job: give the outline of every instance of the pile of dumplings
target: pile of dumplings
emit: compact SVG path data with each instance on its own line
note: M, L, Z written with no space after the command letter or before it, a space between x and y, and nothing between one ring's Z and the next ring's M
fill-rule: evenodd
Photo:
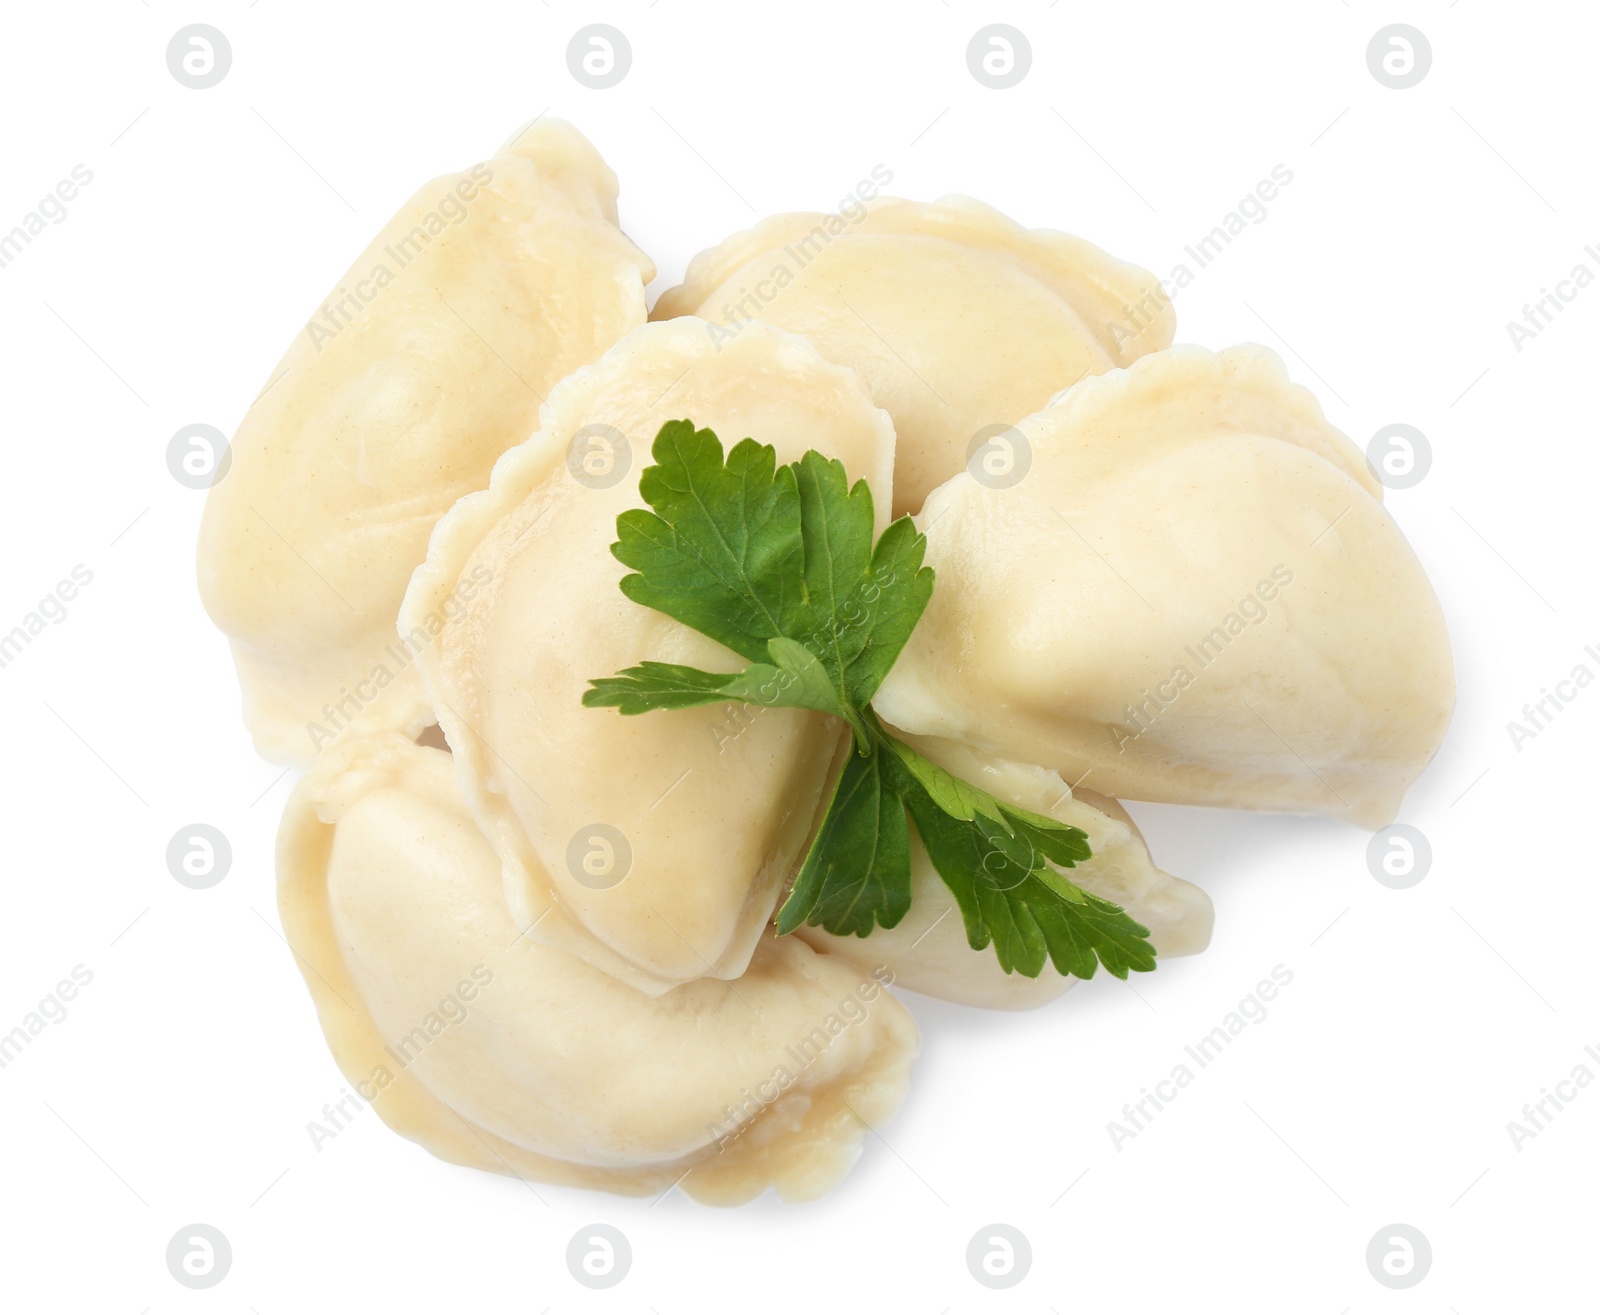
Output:
M770 925L824 806L848 736L841 722L801 709L706 707L629 718L580 705L588 681L647 659L732 671L743 662L701 634L623 597L610 546L661 424L676 419L775 446L780 463L816 448L871 486L879 518L913 513L938 577L930 606L873 704L883 720L934 761L1001 798L1084 829L1095 855L1072 879L1128 909L1165 959L1205 948L1213 911L1203 891L1158 869L1119 798L1335 816L1382 827L1440 744L1453 704L1453 668L1441 609L1362 455L1266 349L1171 347L1176 319L1154 276L1070 235L1023 229L976 200L874 200L852 215L782 214L703 252L649 311L653 263L617 227L617 178L575 128L541 119L472 170L426 184L373 240L280 362L233 438L231 470L209 492L198 548L200 595L233 647L248 728L263 756L307 769L286 807L277 850L280 914L338 1066L391 1127L449 1161L541 1181L737 1204L771 1187L787 1200L816 1197L836 1182L903 1098L919 1032L889 985L975 1006L1014 1010L1046 1004L1072 984L1051 969L1029 980L968 947L959 911L913 834L914 906L899 926L856 939L810 927L779 939ZM761 320L728 315L761 282Z

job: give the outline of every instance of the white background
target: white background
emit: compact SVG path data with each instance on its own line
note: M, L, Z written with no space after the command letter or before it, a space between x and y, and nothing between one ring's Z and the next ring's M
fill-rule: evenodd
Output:
M94 981L0 1076L0 1307L33 1311L800 1311L1514 1311L1591 1309L1600 1083L1517 1150L1505 1125L1600 1043L1589 933L1600 910L1592 840L1597 687L1517 752L1505 724L1597 645L1594 363L1600 288L1588 289L1519 353L1505 327L1600 241L1595 159L1597 20L1590 6L1312 0L1291 4L910 3L323 4L121 1L5 7L0 102L7 128L0 231L82 163L94 181L0 276L5 462L0 631L81 563L94 581L1 675L9 848L0 916L0 1032L16 1024L78 963ZM819 1204L715 1211L673 1193L655 1203L521 1184L447 1166L390 1133L370 1111L318 1152L305 1127L343 1087L276 922L270 847L291 778L252 755L225 646L196 601L192 552L203 497L169 476L163 452L177 428L202 421L231 432L292 336L381 223L420 182L489 155L511 130L544 110L580 125L621 176L623 225L675 283L693 252L775 210L830 207L880 162L904 197L973 193L1027 224L1068 229L1163 274L1278 163L1295 181L1178 299L1179 341L1269 344L1359 444L1393 421L1423 429L1435 452L1428 477L1388 501L1432 575L1453 629L1461 697L1448 740L1401 814L1432 841L1433 868L1419 886L1394 892L1368 874L1365 833L1331 822L1134 805L1162 867L1203 884L1218 907L1213 947L1127 986L1104 977L1031 1016L990 1015L909 997L925 1033L911 1096L842 1186ZM1105 1127L1278 963L1295 974L1272 1008L1139 1137L1115 1150ZM567 1239L595 1220L621 1227L634 1247L632 1273L608 1293L579 1288L564 1267ZM208 892L179 887L164 864L168 837L193 820L222 828L235 853L229 877ZM173 1231L202 1220L231 1239L233 1270L207 1293L180 1288L163 1261ZM966 1272L967 1239L995 1220L1024 1230L1035 1258L1022 1285L991 1293ZM1431 1240L1432 1272L1409 1292L1379 1287L1363 1259L1373 1232L1398 1220ZM566 71L568 38L597 20L627 33L634 66L615 89L587 90ZM968 38L994 20L1027 34L1034 66L1013 90L986 90L966 70ZM168 74L166 43L191 21L225 31L234 63L220 86L194 92ZM1424 30L1434 62L1420 86L1395 92L1368 73L1367 41L1392 21Z

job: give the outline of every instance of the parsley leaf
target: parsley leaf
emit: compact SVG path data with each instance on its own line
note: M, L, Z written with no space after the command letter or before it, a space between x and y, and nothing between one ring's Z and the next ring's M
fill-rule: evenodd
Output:
M663 425L639 487L648 507L623 512L612 552L633 571L619 582L626 597L673 617L743 656L750 665L734 674L650 661L590 682L583 704L633 714L730 702L809 709L840 717L855 737L822 820L775 922L780 935L807 924L858 937L899 923L912 903L910 824L914 822L936 871L953 892L974 950L993 945L1003 970L1037 977L1048 960L1062 974L1089 978L1101 964L1118 977L1155 967L1148 931L1117 906L1071 883L1061 871L1092 857L1084 831L1004 802L951 774L884 730L869 704L932 597L934 572L923 564L926 540L907 516L892 523L874 543L873 499L865 480L851 486L841 463L810 450L795 464L777 466L774 449L746 438L725 455L717 435L686 420Z
M616 707L624 715L636 715L658 709L682 709L706 704L727 702L739 697L728 690L739 677L756 677L759 668L752 666L743 673L714 673L683 665L645 661L636 666L624 669L614 677L590 680L591 688L583 696L583 705L591 707Z
M790 933L803 923L818 925L835 934L866 936L878 925L894 927L911 906L909 827L904 804L888 773L892 769L886 757L877 751L864 755L852 752L846 761L822 824L776 921L779 935Z
M651 448L655 463L641 475L641 492L649 506L622 513L612 554L634 571L619 582L624 595L706 634L757 665L771 663L794 676L799 689L776 701L785 706L806 706L846 718L863 741L865 732L853 711L868 702L904 647L932 592L933 571L921 564L926 543L907 517L893 524L873 547L873 497L864 479L851 487L842 463L810 450L797 464L776 467L774 450L746 438L726 455L715 433L676 420L663 426ZM632 711L687 706L684 691L640 669L629 670L630 686L606 684L590 706L623 706Z
M837 680L847 701L859 707L869 702L901 651L931 598L935 572L922 564L927 542L907 516L891 524L873 548L873 495L864 479L850 489L842 463L812 451L808 451L795 468L800 495L805 594L805 634L795 636L814 650Z
M1003 970L1037 978L1047 957L1062 975L1093 977L1097 958L1113 975L1124 979L1129 971L1152 971L1156 958L1146 930L1117 905L1084 891L1053 870L1037 840L1046 833L1025 827L1012 831L982 812L965 822L946 813L917 781L903 796L937 872L954 895L963 917L970 945L977 951L992 943Z
M1054 819L999 800L949 773L921 755L904 742L885 736L887 743L916 781L940 809L953 818L970 821L980 816L1002 824L1007 831L1022 834L1040 854L1059 866L1070 867L1091 857L1086 835L1079 829Z
M803 544L800 533L800 498L792 467L776 468L774 449L746 439L726 455L712 430L695 430L691 421L665 423L651 447L655 464L642 471L640 492L653 510L631 509L618 517L618 541L612 547L613 555L636 572L621 579L620 590L633 601L662 612L721 643L752 662L766 661L768 640L789 633L785 625L803 605Z
M738 701L767 706L803 707L833 715L856 724L856 711L842 702L820 661L805 647L788 639L776 638L768 642L773 664L754 663L738 673L714 673L683 665L646 661L610 677L592 680L582 700L589 707L617 707L623 715L636 715L650 711Z

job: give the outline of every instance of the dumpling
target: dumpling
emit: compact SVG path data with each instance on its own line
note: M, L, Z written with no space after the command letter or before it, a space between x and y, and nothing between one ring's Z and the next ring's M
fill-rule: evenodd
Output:
M305 764L354 722L418 731L430 721L415 668L416 652L394 634L398 605L436 519L463 494L483 487L495 458L535 429L539 406L556 382L645 320L644 288L654 266L617 228L616 178L585 138L566 123L542 119L508 142L493 159L423 186L372 241L293 343L232 439L231 468L210 492L199 536L200 597L216 624L229 635L243 690L245 720L261 753L276 761Z
M421 663L441 727L456 756L468 804L505 865L509 904L516 923L653 995L698 977L737 978L745 969L810 831L843 723L814 712L719 705L630 717L580 704L588 682L648 659L731 672L745 665L734 653L676 621L626 599L617 584L626 570L610 553L619 512L642 505L638 478L664 421L686 417L717 432L726 450L747 435L776 448L778 462L795 461L811 448L842 461L851 479L868 480L883 529L893 461L894 431L853 372L827 362L804 340L759 323L719 348L696 319L641 327L553 391L538 434L499 461L487 491L465 499L440 521L401 610L402 635L438 613L469 583L475 594L422 652Z
M1001 755L1047 766L1106 795L1164 802L1328 814L1376 828L1393 819L1403 795L1439 746L1453 708L1454 682L1449 641L1439 604L1417 558L1378 499L1381 491L1356 447L1326 422L1312 395L1290 384L1276 355L1243 345L1218 354L1187 346L1146 357L1128 369L1078 383L1057 404L1017 425L1032 456L1027 476L1010 488L986 487L964 471L932 494L921 516L937 581L929 608L875 700L885 719L913 733L948 737Z
M1052 395L1083 377L1122 365L1170 344L1176 327L1174 309L1154 276L1064 232L1026 229L970 197L950 196L929 204L881 198L846 216L803 213L774 216L694 258L681 285L660 295L652 319L694 314L717 323L720 342L754 317L805 335L830 359L858 369L875 399L892 417L898 434L894 514L917 512L930 491L960 470L1000 429L1043 407ZM992 458L1005 463L1004 435Z
M700 1201L734 1205L772 1186L786 1199L809 1199L827 1190L856 1160L867 1128L888 1119L904 1095L918 1040L914 1020L878 979L795 940L768 938L738 982L699 981L653 1000L560 949L521 935L505 909L499 863L463 806L447 754L387 733L338 745L298 787L283 818L278 847L279 911L335 1058L353 1088L391 1127L447 1161L530 1179L643 1195L677 1184Z
M951 773L1002 800L1074 825L1086 832L1093 857L1067 872L1072 882L1119 905L1150 931L1152 944L1163 959L1201 953L1209 943L1213 924L1213 905L1203 889L1156 869L1139 829L1118 802L1082 788L1070 790L1057 774L1041 767L1002 760L953 742L906 736L917 751ZM894 929L876 928L870 937L836 936L819 927L804 926L795 933L817 948L867 967L887 966L899 987L969 1006L1014 1010L1038 1007L1062 995L1077 979L1062 976L1048 963L1037 978L1003 972L991 946L975 952L968 943L960 910L912 829L913 899L909 913Z

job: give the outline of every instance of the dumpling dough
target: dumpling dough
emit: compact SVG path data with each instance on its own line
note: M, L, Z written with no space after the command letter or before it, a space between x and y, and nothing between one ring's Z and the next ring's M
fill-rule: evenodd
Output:
M566 123L542 119L506 144L492 160L422 186L363 252L284 356L232 440L232 467L209 493L199 543L199 590L209 614L230 637L243 691L245 720L260 752L272 760L304 765L354 722L418 731L429 722L410 644L396 639L394 620L411 572L422 559L433 523L463 494L483 487L495 458L535 429L539 406L556 382L645 320L644 288L654 266L616 227L617 179L586 139Z
M776 215L694 258L682 285L661 294L651 318L694 314L730 327L755 317L806 335L827 358L858 369L879 405L891 412L898 437L893 512L915 513L931 490L967 465L970 446L981 429L1010 424L1044 406L1052 395L1077 381L1170 345L1175 329L1175 312L1154 276L1064 232L1026 229L970 197L949 196L929 204L881 197L856 218L808 213Z
M1275 354L1243 345L1218 354L1187 346L1146 357L1130 368L1077 384L1060 402L1017 426L1031 446L1031 469L1015 487L990 489L964 471L934 493L921 516L937 581L930 606L874 702L886 719L911 732L949 737L1005 756L1045 765L1106 795L1164 802L1328 814L1373 827L1387 823L1442 739L1454 701L1453 666L1442 612L1422 568L1378 498L1381 491L1356 447L1327 423L1311 394L1290 384Z
M917 751L960 778L979 786L997 798L1079 827L1087 834L1093 858L1066 872L1072 882L1119 905L1151 932L1151 940L1162 959L1201 953L1209 943L1213 924L1213 905L1204 891L1155 867L1139 829L1118 802L1085 789L1070 790L1058 775L1046 769L999 759L953 742L907 736ZM894 929L877 928L870 937L836 936L818 927L804 926L795 933L820 950L849 959L865 968L888 967L897 986L965 1005L1012 1010L1035 1008L1058 998L1078 979L1062 976L1048 962L1037 979L1002 971L992 946L976 952L969 945L957 902L934 868L913 827L913 901L909 913Z
M561 950L519 935L504 906L499 863L463 806L447 754L389 734L343 743L300 785L287 807L278 844L281 918L336 1060L354 1088L391 1127L448 1161L529 1179L640 1194L664 1191L676 1182L693 1198L716 1204L737 1204L772 1186L786 1199L815 1198L837 1181L858 1157L866 1128L888 1119L904 1095L918 1041L915 1022L880 982L791 938L765 940L747 974L736 982L698 981L655 1001Z
M420 659L441 727L454 751L469 805L506 866L507 898L518 925L653 994L702 976L736 978L744 971L807 837L843 723L815 712L722 705L628 717L580 704L589 681L648 659L733 671L745 664L722 646L619 592L624 567L610 553L619 512L642 505L638 479L662 423L683 416L717 432L726 450L746 435L776 447L778 462L796 461L810 447L842 460L851 478L868 480L884 528L893 459L894 431L853 372L825 362L806 341L759 323L719 348L698 320L641 327L554 391L537 434L497 464L488 491L465 499L440 521L401 611L402 634L469 581L476 593Z

